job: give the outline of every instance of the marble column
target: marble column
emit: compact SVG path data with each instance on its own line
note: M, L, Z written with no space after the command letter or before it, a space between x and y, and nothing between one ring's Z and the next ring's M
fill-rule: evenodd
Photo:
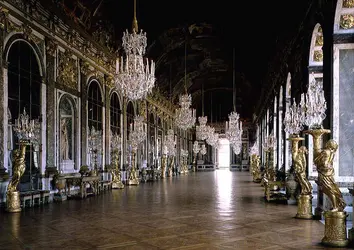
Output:
M104 142L105 154L105 163L103 164L110 164L110 150L111 152L110 143L110 139L111 141L110 134L111 129L110 126L110 90L108 86L104 86L105 88L105 98L104 96L105 103L104 101L105 109L105 126L104 130L106 131L105 136Z

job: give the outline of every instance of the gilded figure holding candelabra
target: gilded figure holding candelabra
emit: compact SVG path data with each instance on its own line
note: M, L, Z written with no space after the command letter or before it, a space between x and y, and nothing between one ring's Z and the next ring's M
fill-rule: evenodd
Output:
M313 160L318 172L318 190L322 190L317 194L320 196L322 192L328 196L332 204L332 210L324 212L325 222L325 234L322 240L322 243L329 246L338 247L343 247L349 244L348 243L346 225L346 219L347 215L344 209L346 205L343 199L341 192L334 179L334 175L333 160L338 147L338 144L333 140L328 140L323 149L321 149L322 139L323 135L331 133L331 131L323 128L322 123L326 116L326 111L327 107L324 93L322 81L315 78L314 74L311 74L310 80L307 93L301 95L300 109L301 109L304 123L310 128L303 133L312 135L313 139ZM315 212L315 218L320 219L323 211L321 203L319 199Z

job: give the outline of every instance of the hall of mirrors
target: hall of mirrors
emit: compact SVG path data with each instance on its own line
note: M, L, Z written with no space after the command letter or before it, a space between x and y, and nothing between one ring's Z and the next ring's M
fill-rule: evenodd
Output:
M0 102L2 126L0 130L0 203L10 212L18 212L29 207L79 196L83 198L111 189L123 189L127 185L138 185L142 182L154 181L199 171L213 171L224 168L234 171L250 171L250 176L264 188L264 197L267 202L281 201L298 206L297 218L324 220L326 227L340 228L340 232L327 232L323 242L331 246L344 246L348 244L347 231L352 223L352 189L354 178L352 135L353 124L351 102L354 90L351 85L354 47L347 35L354 34L354 2L339 0L337 4L332 37L324 37L324 28L318 23L314 23L309 46L306 83L294 83L296 70L286 69L284 81L274 86L275 90L254 114L253 121L244 121L237 139L237 148L228 136L229 124L212 123L213 131L221 137L216 142L208 143L207 139L197 140L196 128L182 129L177 126L175 110L179 108L155 88L144 100L130 101L115 86L114 74L116 66L115 55L104 33L87 34L78 24L66 23L62 17L63 13L49 13L37 1L9 0L0 3L0 38L3 43L1 49ZM26 126L33 126L30 135L25 131ZM26 136L31 136L31 143L21 140ZM142 140L133 147L132 140ZM327 72L323 69L333 67L333 72ZM326 41L332 45L325 48Z

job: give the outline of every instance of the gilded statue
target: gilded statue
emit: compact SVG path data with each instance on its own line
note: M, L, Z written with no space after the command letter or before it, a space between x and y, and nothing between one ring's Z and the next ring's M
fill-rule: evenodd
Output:
M17 191L17 187L20 181L20 179L24 173L25 171L25 159L26 145L22 145L21 143L20 149L16 149L14 150L13 167L13 175L11 180L8 185L7 192L15 192Z
M320 153L314 160L314 162L317 168L318 174L318 185L322 187L323 193L326 194L331 201L332 205L331 212L339 211L343 211L346 205L343 198L342 194L334 179L334 175L333 160L336 152L338 148L338 144L333 139L327 141L325 147Z
M173 174L174 164L174 156L172 156L170 157L171 161L170 159L170 164L168 170L168 175L170 178Z
M308 180L306 176L306 155L308 154L308 150L305 146L301 146L297 151L298 152L293 153L294 164L294 168L297 180L301 187L301 194L304 195L308 195L312 194L312 186Z

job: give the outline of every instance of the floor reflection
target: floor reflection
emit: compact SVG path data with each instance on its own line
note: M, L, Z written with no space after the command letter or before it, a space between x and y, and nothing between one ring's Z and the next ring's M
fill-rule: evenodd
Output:
M216 170L215 172L217 191L217 195L216 199L218 210L219 208L219 213L230 212L231 210L231 204L233 193L232 178L232 174L228 169L225 169L221 170Z

